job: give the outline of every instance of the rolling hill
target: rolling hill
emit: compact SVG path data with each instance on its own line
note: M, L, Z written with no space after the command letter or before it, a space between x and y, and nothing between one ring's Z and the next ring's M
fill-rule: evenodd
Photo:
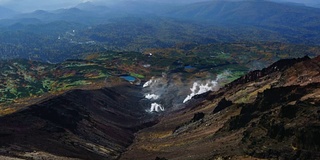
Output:
M52 11L44 11L40 10L29 13L16 15L15 18L10 19L0 20L1 27L0 36L1 41L0 54L2 58L29 58L39 60L58 62L68 58L77 56L81 53L90 51L115 50L143 51L149 48L163 48L172 47L184 43L200 44L246 42L278 42L295 44L316 45L320 44L320 11L314 8L283 3L277 3L269 1L215 1L187 4L171 4L155 2L141 3L143 2L127 2L123 1L117 5L107 6L103 6L93 3L83 3L71 8ZM49 58L45 55L52 55L53 58ZM1 50L7 50L3 53Z
M256 26L267 29L273 30L283 34L296 32L305 33L313 32L313 33L318 35L319 33L320 24L318 23L320 18L320 10L314 8L303 6L299 6L290 4L278 3L267 1L213 1L211 2L207 2L192 4L182 7L182 8L172 12L170 15L176 17L198 21L203 21L216 24L233 25L241 25Z
M12 10L4 7L0 6L0 19L11 18L15 15L19 13L17 12Z

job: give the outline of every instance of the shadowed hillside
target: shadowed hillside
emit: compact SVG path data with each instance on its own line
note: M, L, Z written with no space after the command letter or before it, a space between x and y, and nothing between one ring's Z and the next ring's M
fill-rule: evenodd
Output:
M54 97L37 104L31 106L24 110L0 118L0 141L1 145L0 154L7 156L21 158L37 158L42 156L55 159L63 157L86 159L117 159L121 154L132 142L134 138L134 133L140 129L151 125L152 123L145 113L143 108L139 102L142 97L139 93L139 89L132 86L120 86L116 87L90 91L80 90L76 90L68 92L60 96Z

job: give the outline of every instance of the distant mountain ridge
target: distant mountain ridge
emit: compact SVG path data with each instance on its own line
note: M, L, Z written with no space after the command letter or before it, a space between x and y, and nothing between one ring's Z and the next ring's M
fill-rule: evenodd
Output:
M17 41L28 47L33 46L37 54L47 54L48 50L44 50L44 47L35 46L35 41L40 41L41 45L47 45L43 39L56 43L56 48L70 48L69 45L83 45L87 42L93 42L100 48L106 48L112 50L126 50L139 51L150 48L172 47L180 43L194 43L199 44L239 42L243 41L248 42L275 42L299 44L316 45L320 45L320 9L285 3L277 3L269 1L211 1L188 4L178 4L149 1L145 3L141 1L122 1L115 5L110 5L106 6L91 2L82 3L71 8L49 11L39 10L29 13L19 14L10 19L6 19L0 20L0 26L2 26L0 33L0 39L3 39L4 44L3 48L20 52L21 48L15 45L7 47L7 45ZM36 35L27 38L23 35L33 34ZM76 34L68 34L74 30L77 31ZM6 37L6 35L16 35L13 37ZM35 51L31 51L30 54L35 53ZM7 55L8 51L2 54ZM49 52L54 49L49 48Z
M136 15L169 17L173 18L203 22L208 22L216 24L229 24L250 25L279 27L305 27L303 28L319 27L320 11L319 9L287 3L278 3L264 0L262 1L209 1L186 4L175 4L155 2L123 1L113 5L107 6L89 2L81 3L72 8L64 9L60 9L53 11L48 11L38 10L30 13L20 14L13 19L36 18L46 23L60 20L73 21L79 23L89 23L96 22L96 24L107 23L110 18L117 17L135 16ZM13 11L2 9L5 12L12 13Z
M91 10L91 11L99 9L99 11L105 10L109 9L109 7L102 5L98 5L92 2L88 1L87 2L81 3L75 6L75 8L78 8L82 10Z
M309 15L314 16L319 13L319 10L301 5L296 5L293 3L280 3L264 0L260 1L240 0L231 0L229 1L208 1L183 4L175 4L162 2L144 1L141 2L137 1L122 1L109 6L91 2L84 2L68 9L60 9L53 11L46 11L49 13L58 13L62 10L67 10L77 12L89 11L99 15L104 14L107 16L114 15L124 12L128 14L147 13L158 15L159 14L172 17L194 19L200 21L212 21L216 23L226 22L233 23L252 23L258 20L264 21L273 18L268 16L286 16L283 14L289 14L289 17L296 13L298 17L294 18L300 18L299 15ZM36 16L39 10L31 13L21 14L20 16L28 15L29 17ZM80 9L78 11L74 10L76 8Z
M197 20L198 21L204 21L216 23L239 24L267 25L271 24L272 25L289 25L293 24L296 26L306 19L313 20L313 19L318 20L320 19L320 12L318 9L302 6L293 5L281 3L277 3L269 1L212 1L208 2L201 2L187 5L180 8L170 13L172 16L181 18ZM311 23L315 21L311 21Z
M0 19L9 18L11 18L15 15L19 13L17 12L12 10L5 7L0 6Z

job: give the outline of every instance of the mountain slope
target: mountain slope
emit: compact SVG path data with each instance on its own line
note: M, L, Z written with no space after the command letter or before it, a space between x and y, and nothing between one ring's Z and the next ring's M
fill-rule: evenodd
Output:
M152 127L139 131L133 144L123 155L120 159L154 159L163 157L169 159L184 159L188 160L199 159L273 159L320 159L319 151L320 143L318 136L320 130L319 111L318 107L320 103L320 56L312 60L306 57L302 59L282 60L261 71L254 71L228 85L224 88L216 92L208 93L198 97L194 101L201 101L196 103L191 103L184 109L179 110L162 117L159 123Z
M9 18L10 18L15 15L19 13L17 12L16 12L10 9L3 7L0 6L0 19Z
M267 1L211 1L209 2L204 2L196 3L184 6L172 12L170 15L185 18L191 18L201 20L210 21L216 23L242 24L246 24L265 25L270 23L281 24L285 24L304 25L300 22L305 19L313 20L310 18L319 19L319 15L320 11L317 9L303 6L299 6L287 4L278 3ZM290 20L294 19L294 21Z
M88 1L87 2L81 3L74 7L76 8L87 11L103 12L104 12L110 9L109 7L97 5L92 2Z
M148 118L144 114L144 109L140 106L139 101L142 97L139 93L139 89L132 86L119 86L114 88L108 88L97 90L88 91L84 90L76 90L68 92L60 96L54 97L35 105L33 105L22 111L6 116L0 118L0 141L1 145L0 154L10 157L27 158L33 158L51 156L55 156L54 159L64 157L86 159L117 159L134 138L133 134L140 128L148 126Z
M209 2L205 2L187 5L170 13L170 16L184 19L211 23L228 27L233 26L237 26L237 30L241 30L244 28L257 27L275 32L286 37L300 37L306 40L310 40L310 43L315 40L314 37L319 34L320 26L319 22L320 16L320 10L314 8L281 3L278 3L267 1L211 1Z
M47 60L54 62L60 61L69 55L76 56L88 47L98 51L102 49L124 51L122 50L139 51L143 51L149 48L164 48L173 47L184 43L203 44L215 43L254 42L278 42L294 44L299 44L316 45L320 44L320 11L315 8L287 4L283 4L266 1L214 1L190 4L181 6L172 4L150 2L146 3L129 1L131 2L122 2L117 5L111 6L102 6L92 3L85 3L75 6L79 8L62 9L53 11L37 11L30 13L17 15L12 19L0 20L0 25L7 27L1 28L0 37L3 43L0 47L3 57L18 57ZM54 58L49 58L45 55L56 55L56 52L60 54ZM17 45L17 42L23 46ZM57 60L56 57L62 57ZM15 52L14 54L8 52Z

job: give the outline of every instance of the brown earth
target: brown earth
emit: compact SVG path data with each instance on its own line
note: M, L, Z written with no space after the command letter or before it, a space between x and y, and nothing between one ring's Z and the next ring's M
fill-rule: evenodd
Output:
M145 113L139 102L142 96L138 94L140 89L134 86L127 85L101 89L97 90L74 90L31 106L21 111L6 116L0 117L0 154L4 156L26 159L33 159L37 157L42 157L42 159L46 159L50 157L61 159L61 157L84 159L118 159L123 151L131 144L134 138L133 134L141 128L152 125L152 123Z

